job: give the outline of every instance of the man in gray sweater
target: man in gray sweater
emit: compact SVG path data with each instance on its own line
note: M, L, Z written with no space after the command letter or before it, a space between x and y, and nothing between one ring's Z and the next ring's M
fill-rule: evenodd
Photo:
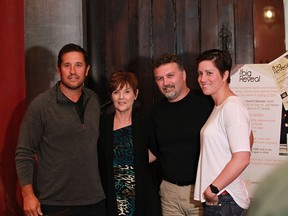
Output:
M20 130L19 142L16 151L16 167L22 190L24 204L23 205L25 215L33 216L58 213L64 211L69 215L101 215L105 215L105 197L100 180L98 166L97 149L98 131L100 112L99 102L95 93L83 86L84 81L88 73L90 66L87 53L84 49L77 45L73 44L67 44L60 51L58 57L58 72L61 79L54 87L41 94L33 100L28 109L22 122ZM35 162L37 169L36 183L33 181Z

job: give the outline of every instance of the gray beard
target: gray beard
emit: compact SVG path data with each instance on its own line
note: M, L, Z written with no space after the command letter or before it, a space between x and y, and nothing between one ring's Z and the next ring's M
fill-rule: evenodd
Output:
M172 93L164 93L164 96L168 99L170 100L176 98L177 94L174 92L170 92Z

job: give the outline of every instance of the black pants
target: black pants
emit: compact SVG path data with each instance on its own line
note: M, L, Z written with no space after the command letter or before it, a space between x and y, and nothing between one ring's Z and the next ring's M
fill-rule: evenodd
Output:
M41 205L41 209L43 214L48 216L48 215L63 216L106 216L105 200L103 200L95 204L90 205L78 206L65 206L45 205Z

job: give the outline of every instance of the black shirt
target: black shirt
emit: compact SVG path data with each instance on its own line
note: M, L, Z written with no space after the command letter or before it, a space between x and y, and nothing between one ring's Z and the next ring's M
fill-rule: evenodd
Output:
M196 174L200 148L200 130L206 121L212 110L213 106L213 102L210 97L204 95L196 90L190 90L186 97L179 101L171 103L165 98L155 105L152 111L152 116L155 126L158 151L158 158L160 161L163 178L172 182L190 182L195 183Z

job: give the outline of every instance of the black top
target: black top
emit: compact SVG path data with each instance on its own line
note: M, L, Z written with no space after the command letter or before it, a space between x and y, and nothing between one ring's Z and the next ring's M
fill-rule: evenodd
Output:
M153 129L151 120L133 113L132 120L132 136L134 148L135 174L136 190L136 216L156 216L161 215L161 211L160 200L157 188L152 176L148 156L148 146L153 136ZM114 114L115 113L102 117L100 125L100 136L98 144L99 166L103 188L106 195L106 203L107 215L112 216L117 215L117 206L116 197L113 168L114 153L113 152L113 124Z
M187 96L180 101L171 103L165 97L153 107L152 116L156 128L156 132L158 151L158 158L160 161L163 178L172 182L191 182L191 185L195 183L200 147L200 131L214 107L211 97L204 96L203 94L196 90L190 90Z

